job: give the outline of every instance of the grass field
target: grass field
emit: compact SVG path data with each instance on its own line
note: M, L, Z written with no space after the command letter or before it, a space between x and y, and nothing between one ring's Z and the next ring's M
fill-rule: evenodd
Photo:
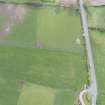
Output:
M101 33L100 29L103 30L105 30L105 17L104 10L105 12L105 8L104 6L102 7L91 7L87 10L89 10L89 26L95 28L96 28L96 29L92 31L91 29L90 31L91 33L92 43L94 54L95 63L96 67L96 71L98 84L98 98L97 105L104 105L105 103L104 99L105 95L105 85L104 81L105 77L104 75L105 75L104 67L105 69L104 65L105 59L104 55L105 57L105 33L104 31L102 32Z
M105 103L105 81L104 83L105 77L105 63L104 65L105 59L105 32L101 33L103 32L93 31L91 31L92 39L92 43L94 54L95 61L96 67L96 71L98 83L98 98L97 105L104 105Z
M54 105L54 104L55 96L54 98L55 94L55 91L53 89L45 87L32 84L26 84L26 86L24 86L21 92L21 96L20 94L18 105Z
M80 18L79 13L74 9L60 9L59 11L59 8L44 8L38 11L38 18L37 20L38 26L36 34L37 36L37 43L41 43L42 45L43 46L48 49L52 49L68 51L76 51L80 52L81 51L83 46L81 45L83 44L81 40L81 35ZM76 40L80 40L79 44L78 41L76 44Z
M89 16L89 26L95 28L104 29L105 31L105 16L104 12L105 10L105 6L101 6L103 7L90 7L88 8Z
M29 47L28 46L30 47L35 46L36 35L35 35L37 27L37 10L27 10L27 12L23 21L21 22L16 22L12 29L11 28L11 32L4 38L6 39L3 39L4 43L6 43L19 46L21 46L19 47L23 46L27 47L25 46Z
M72 91L68 89L68 90L61 89L59 90L53 89L48 87L44 87L40 85L39 86L34 84L26 84L28 85L24 86L21 92L21 94L19 98L18 105L71 105L69 104L73 103L73 101L74 95L72 95L73 93Z
M1 38L0 43L5 44L11 45L15 45L21 47L39 47L48 49L53 50L59 50L75 52L82 52L83 50L81 35L80 18L79 13L74 9L64 9L49 7L43 7L45 8L32 9L28 9L24 19L21 23L17 21L13 27L12 26L11 30L6 37Z
M5 105L14 105L16 104L20 93L18 87L19 81L23 80L37 84L41 84L42 85L51 87L57 89L71 89L74 93L75 91L75 98L76 98L84 84L86 83L86 79L87 75L86 70L84 57L81 53L81 55L77 54L60 52L55 52L51 51L28 48L20 48L5 46L0 46L0 60L1 58L0 67L0 93L1 91L0 98L0 104ZM73 98L75 100L71 101L71 105L73 104L72 102L76 100ZM81 75L83 75L82 77L81 79ZM72 96L74 95L73 93Z
M52 8L47 7L45 8L35 8L27 9L25 16L23 20L24 21L15 21L9 33L5 35L1 39L1 35L0 38L0 93L0 105L17 105L17 102L19 105L24 104L28 104L27 99L25 103L24 99L30 97L32 100L32 93L30 96L26 96L29 91L29 95L32 88L36 88L33 85L28 87L23 88L23 93L20 88L21 81L27 82L39 85L42 85L47 88L51 88L53 89L49 92L48 90L48 94L52 93L51 97L46 97L50 99L48 105L52 102L53 98L53 94L54 95L56 96L56 100L54 101L54 105L65 105L64 102L68 104L73 105L79 93L87 81L86 61L85 56L83 49L83 45L81 35L80 17L78 12L74 9L66 9ZM67 89L67 90L70 90L70 94L68 94L68 91L63 91ZM43 97L43 91L39 97ZM54 91L55 90L58 92L53 93ZM7 9L5 13L8 13ZM34 103L33 101L33 103L29 103L30 105ZM71 99L64 98L67 97ZM36 92L36 90L32 91ZM36 97L34 93L33 95L35 96ZM14 12L16 11L11 11ZM8 16L9 17L12 15ZM42 49L37 49L40 48ZM23 99L20 98L22 97ZM35 101L36 102L37 98Z

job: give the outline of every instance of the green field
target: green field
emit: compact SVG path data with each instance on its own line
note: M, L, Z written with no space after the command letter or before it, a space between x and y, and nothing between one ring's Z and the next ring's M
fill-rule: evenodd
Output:
M104 10L105 12L105 6L101 6L103 7L89 7L88 10L89 14L88 12L89 16L89 26L97 29L104 29L105 31L105 15Z
M45 87L32 84L26 84L26 86L24 86L21 92L21 94L19 98L18 105L54 105L55 95L55 91L53 89Z
M60 9L59 11L59 8L44 8L38 11L38 18L37 20L38 26L36 34L37 36L37 43L41 43L45 48L50 49L54 49L59 50L80 52L81 51L83 46L82 45L81 36L80 17L78 12L74 9ZM76 43L77 38L78 39L80 40L80 43Z
M74 9L62 9L50 7L43 7L45 8L32 9L28 9L24 19L22 23L18 22L16 22L10 33L5 37L1 38L0 43L11 45L15 45L21 47L39 47L48 49L53 50L59 50L75 52L81 52L83 51L81 37L80 17L78 12ZM79 44L78 42L77 40L79 40ZM24 26L24 30L23 28Z
M90 30L91 33L92 43L94 54L95 63L96 67L96 71L98 84L98 98L97 105L104 105L105 103L105 85L104 81L105 77L104 75L105 75L104 67L105 69L104 65L105 67L104 61L105 63L105 17L104 10L105 12L105 8L104 6L102 7L89 7L88 11L89 10L88 18L89 16L89 27L95 28L93 29L95 30Z
M74 96L72 94L74 93L70 90L66 90L62 89L58 90L47 87L44 87L40 85L39 86L34 84L28 84L24 86L21 92L21 94L19 98L18 105L69 105L74 102L73 101Z
M54 105L68 105L73 105L75 102L79 93L83 88L83 87L87 82L86 59L84 52L84 48L82 41L80 18L79 14L76 9L57 8L51 7L35 8L31 8L27 7L27 11L23 20L24 21L15 21L13 26L10 32L2 37L0 35L0 105L26 105L26 103L30 105L36 103L38 99L35 100L31 97L36 96L36 89L34 91L35 85L41 85L45 92L50 88L53 90L48 91L48 95L45 100L42 100L44 94L39 92L39 96L41 99L37 102L41 105L43 101L46 105L52 105L53 98L55 97ZM32 83L33 85L28 86L21 88L21 81L28 83ZM31 94L31 89L35 94ZM45 103L47 99L49 103ZM30 98L28 102L27 98ZM69 93L70 90L70 95Z
M98 84L98 98L97 105L104 105L105 103L105 81L104 83L105 77L105 63L104 65L105 61L105 32L101 33L103 32L94 31L91 31L92 43L94 54L96 69L97 78Z
M44 50L28 48L19 48L7 46L0 46L0 61L1 59L0 66L0 104L5 105L16 105L17 102L20 94L20 92L18 88L19 81L23 80L37 84L41 84L42 85L51 87L57 89L71 89L75 94L76 95L73 94L71 95L76 97L71 101L71 105L73 105L72 101L73 102L74 102L81 89L86 82L86 78L87 76L85 64L84 56L79 54L68 53L60 52L56 52ZM82 79L81 77L82 74Z
M37 10L34 10L28 9L26 14L24 20L21 22L16 21L16 22L12 28L10 33L5 37L3 38L5 39L1 39L1 42L5 44L7 44L25 47L27 46L32 47L34 46L35 47L36 34L37 24Z

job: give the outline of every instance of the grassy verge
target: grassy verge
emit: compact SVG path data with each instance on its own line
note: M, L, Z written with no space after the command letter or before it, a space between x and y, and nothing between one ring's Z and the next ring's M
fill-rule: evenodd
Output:
M105 69L104 71L105 66L104 61L105 63L105 32L93 31L91 31L92 43L94 54L95 63L96 67L96 71L98 84L98 98L97 105L104 105L105 103L104 96L105 98L105 91L104 88L105 90L105 86L104 82L105 76L104 77L105 73Z
M44 48L52 50L59 50L75 52L83 53L83 45L81 35L81 29L80 18L79 14L76 9L70 9L66 8L60 9L62 8L46 7L42 7L44 8L40 8L26 9L27 12L24 19L23 18L22 22L18 21L14 22L14 26L12 27L11 28L10 32L4 37L0 39L0 43L2 44L11 45L22 47L31 47Z
M79 15L76 10L67 9L51 8L53 7L49 8L37 8L28 11L24 20L22 23L16 23L10 33L2 41L6 40L8 42L13 42L10 47L5 41L5 45L0 45L0 100L0 104L3 105L16 105L21 94L19 86L20 86L20 81L24 81L29 82L36 84L42 85L46 87L48 87L59 90L60 89L68 89L71 91L70 96L69 96L68 92L61 92L57 93L57 99L55 103L53 104L58 105L64 105L65 101L72 105L74 104L74 102L82 87L86 82L87 77L86 66L85 67L86 62L84 58L85 58L85 56L82 49L83 48L81 38L81 33L80 20ZM22 45L36 47L36 45L40 47L42 45L42 49L27 48L21 47ZM62 50L66 52L55 51L51 51L43 49L43 48L56 50ZM70 97L70 102L66 97L65 99L65 95ZM14 46L14 42L20 46L18 47ZM71 51L71 53L67 52L65 51ZM61 95L64 94L64 96Z
M104 65L105 59L105 52L104 54L105 50L104 51L105 47L105 23L104 25L105 17L105 13L104 15L105 7L103 6L101 7L91 7L87 10L89 10L89 26L93 28L91 31L90 29L92 41L92 45L93 49L95 62L96 66L96 70L98 85L98 98L97 105L104 105L105 103L104 99L105 95L105 90L104 92L105 87L104 83L105 75L104 77L105 73L104 70L105 66L104 68L105 63Z
M21 46L19 47L24 46L35 46L35 41L36 37L35 32L36 34L37 21L36 23L37 19L37 10L28 9L27 11L26 9L27 12L24 19L23 18L22 22L20 22L16 21L14 26L12 28L10 33L9 34L4 40L7 40L3 42L6 43L6 41L9 45L9 41L11 45L13 41L14 46L15 44Z

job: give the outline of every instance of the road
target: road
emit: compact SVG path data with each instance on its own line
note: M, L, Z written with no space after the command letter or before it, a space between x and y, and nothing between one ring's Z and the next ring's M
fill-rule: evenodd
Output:
M87 14L84 6L83 0L79 0L80 11L82 24L83 28L83 34L86 48L87 60L88 67L90 79L90 84L88 88L88 90L92 96L92 105L96 105L97 93L97 86L96 75L95 70L96 72L95 67L93 56L92 47L91 48L90 34L88 28Z
M84 90L80 93L79 98L79 99L82 105L85 105L84 98L83 100L83 95L86 93L88 93L88 90Z

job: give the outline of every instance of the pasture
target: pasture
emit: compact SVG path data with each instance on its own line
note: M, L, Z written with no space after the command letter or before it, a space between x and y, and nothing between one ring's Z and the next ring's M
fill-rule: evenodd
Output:
M105 81L105 63L104 65L105 61L105 32L93 31L91 31L92 45L94 53L95 64L96 66L96 70L98 85L98 96L97 105L104 105L105 103L105 84L104 79Z
M74 104L80 91L81 91L84 85L87 81L86 60L83 47L81 31L80 18L78 11L75 9L57 8L53 7L33 8L26 7L22 6L10 5L5 4L1 9L5 11L0 13L4 18L4 22L2 23L2 17L0 22L1 22L4 27L0 33L0 90L0 105L17 105L28 104L27 99L30 97L29 103L30 105L34 103L36 104L37 99L31 102L32 97L37 95L33 94L30 94L32 88L36 94L35 85L40 85L44 87L44 91L47 91L48 88L48 95L47 97L49 101L48 105L51 103L51 105L54 97L57 99L54 101L54 105L65 105L65 103L72 105ZM26 82L35 84L24 88L23 84L28 83ZM43 90L39 97L43 98ZM46 99L41 101L46 104ZM37 102L41 105L40 101ZM63 91L67 89L69 91ZM70 94L67 92L70 91Z
M11 16L9 13L8 18L10 18L9 22L11 22L11 18L12 20L13 25L10 24L9 26L10 28L9 32L5 32L6 30L4 27L4 32L7 34L2 36L4 36L4 37L0 39L0 43L3 44L14 45L20 47L27 47L42 48L51 50L55 50L77 52L83 52L83 45L81 36L80 17L78 12L76 9L60 8L48 7L28 9L24 7L25 14L23 14L21 13L17 18L17 12L13 15L16 17L9 17ZM24 17L20 20L18 19L20 15L21 16ZM20 7L20 11L22 9L23 11L23 7ZM10 13L14 11L12 10L13 11L9 11ZM9 25L6 23L5 23L5 24ZM15 9L17 10L16 7ZM12 9L14 9L13 7ZM6 11L8 12L8 10Z
M91 36L92 45L93 49L95 62L96 68L96 72L98 84L98 96L97 105L104 105L105 103L104 99L105 95L105 90L104 92L105 86L104 80L105 78L105 72L104 67L105 69L104 65L105 59L104 55L105 57L105 21L104 23L105 19L105 17L104 10L105 12L105 8L104 6L102 7L89 7L88 10L88 18Z
M66 90L62 89L58 90L47 87L46 87L39 85L31 84L29 83L25 85L22 90L19 98L18 105L71 105L69 104L73 103L74 94L73 96L72 94L74 93L69 90L70 89Z
M75 52L81 52L83 47L82 45L83 45L82 41L81 40L81 35L80 18L79 13L74 9L70 9L66 8L68 9L52 8L44 8L40 10L39 9L37 23L38 23L38 27L36 33L36 38L37 44L41 44L43 48L44 47L48 49L59 50Z
M54 101L55 97L54 99L54 94L55 94L54 90L50 88L47 88L45 87L32 84L28 84L30 83L26 84L27 85L22 87L24 88L21 90L21 96L20 94L18 105L53 105Z
M72 92L72 94L70 95L74 96L73 100L71 101L71 105L72 105L80 91L86 82L87 76L86 68L85 64L86 62L84 58L83 54L68 53L64 52L57 52L45 50L28 48L21 48L5 45L7 46L2 45L1 47L0 45L0 60L1 58L0 65L0 93L1 91L0 98L0 104L5 105L12 105L16 104L20 95L20 89L19 87L20 81L24 80L24 81L33 83L38 84L40 84L44 86L49 87L56 89L70 89ZM81 77L82 74L82 79Z
M105 10L105 6L101 6L103 7L89 7L88 9L88 13L89 17L88 15L89 19L89 27L97 29L104 30L105 32L105 16L104 12Z

